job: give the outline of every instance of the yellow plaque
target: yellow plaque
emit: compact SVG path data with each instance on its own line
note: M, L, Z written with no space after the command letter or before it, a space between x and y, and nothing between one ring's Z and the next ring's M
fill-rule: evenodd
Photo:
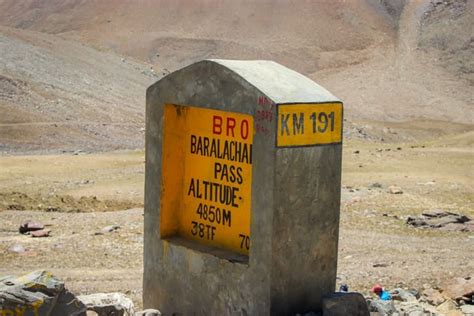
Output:
M278 106L277 143L277 147L309 146L318 145L333 144L342 142L342 128L343 108L342 103L323 103L319 104L288 104Z
M161 237L181 236L208 245L230 250L242 254L248 255L250 246L250 224L252 161L253 119L251 115L187 106L165 105L164 120L162 172L161 213Z

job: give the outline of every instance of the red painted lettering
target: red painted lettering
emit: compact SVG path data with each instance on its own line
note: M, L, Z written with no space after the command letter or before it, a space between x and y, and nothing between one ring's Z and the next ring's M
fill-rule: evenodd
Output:
M229 136L229 131L231 131L231 136L234 137L234 131L236 124L236 120L233 118L229 117L228 116L227 121L226 135Z
M249 135L249 124L247 120L245 118L241 123L240 130L242 139L247 139Z
M214 115L213 118L213 134L215 134L220 135L222 132L222 117Z

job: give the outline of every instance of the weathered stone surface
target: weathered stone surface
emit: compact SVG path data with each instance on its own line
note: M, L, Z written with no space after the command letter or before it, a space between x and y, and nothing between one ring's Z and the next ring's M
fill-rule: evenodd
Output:
M199 62L168 75L147 90L146 131L145 220L143 307L158 307L163 314L202 315L228 315L240 313L244 315L286 315L320 310L323 296L333 292L336 281L336 271L339 219L342 145L290 148L275 148L276 136L275 119L259 121L261 131L253 136L253 150L251 212L251 244L249 258L241 262L160 237L160 206L162 166L163 116L164 104L189 105L253 115L261 108L275 118L278 104L328 102L339 102L336 98L309 79L276 63L265 61L233 61L213 60ZM260 106L258 100L268 100Z
M397 311L397 310L393 302L394 301L388 300L390 301L385 301L378 299L368 299L367 302L369 308L369 312L377 312L381 314L382 315L393 315L398 312Z
M474 305L469 305L465 304L467 305L462 305L461 308L460 308L463 313L469 315L474 315Z
M423 296L426 301L427 302L432 305L436 306L441 304L442 303L446 300L443 296L438 290L431 288L426 288L422 293Z
M416 302L417 300L417 298L413 294L406 290L399 288L397 288L389 292L391 293L392 299L407 302Z
M28 221L20 225L19 232L23 234L33 231L40 230L44 229L44 225L42 223L36 222Z
M48 237L50 236L50 232L52 231L43 229L41 230L31 231L29 234L33 237L35 238Z
M110 225L108 226L107 226L101 229L101 232L104 233L109 233L117 230L121 227L117 225Z
M472 231L474 228L474 222L470 220L467 216L445 211L439 210L435 210L433 211L424 211L421 217L408 217L406 223L412 226L425 228L437 228L442 230L453 231Z
M18 278L13 277L1 278L0 287L0 310L3 310L4 315L16 315L17 310L22 311L23 316L41 315L52 316L60 315L81 316L85 315L86 310L85 306L78 301L73 294L64 289L64 283L53 276L50 272L44 271L36 271Z
M85 295L81 295L77 297L87 308L89 310L96 312L100 316L132 316L135 314L133 302L122 293L94 293L96 294Z
M62 315L75 316L84 316L86 309L85 305L80 302L75 295L66 289L64 289L59 295L55 303L54 308L50 316L58 316Z
M472 278L467 279L463 278L454 278L443 285L443 295L454 300L462 299L463 297L470 299L474 294L474 279Z
M388 192L392 194L403 194L403 192L402 188L398 186L393 186L393 185L388 187Z
M398 312L399 312L403 315L422 315L426 312L425 311L424 307L419 304L418 301L412 301L408 302L400 302L399 304L395 304L395 306Z
M442 313L447 313L451 311L457 310L457 306L455 302L452 300L446 300L444 303L440 304L437 308L438 311Z
M345 316L349 315L356 316L370 316L369 310L366 302L364 297L359 293L333 293L323 299L323 316Z

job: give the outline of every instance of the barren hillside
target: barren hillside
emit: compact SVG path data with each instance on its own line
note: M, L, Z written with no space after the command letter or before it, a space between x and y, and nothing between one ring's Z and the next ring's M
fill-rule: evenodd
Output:
M90 143L105 144L107 148L131 148L141 145L142 135L136 131L143 127L144 91L149 84L167 72L204 58L254 59L272 59L307 75L344 100L348 120L393 121L420 119L473 123L473 53L474 1L460 0L413 0L267 1L170 0L148 1L0 0L0 24L9 28L1 28L0 86L3 95L0 99L2 123L57 121L72 126L68 121L107 122L121 125L109 125L97 128L80 124L68 130L64 142L79 147ZM2 146L53 146L45 135L54 135L62 130L57 128L10 126L8 134L2 133ZM31 142L34 135L40 135L47 140ZM20 97L29 102L16 102Z
M102 53L76 42L67 41L51 35L28 31L4 28L0 28L0 136L0 152L16 152L38 150L45 152L52 150L106 150L135 148L143 145L144 99L143 88L157 79L146 65L132 61L110 53Z

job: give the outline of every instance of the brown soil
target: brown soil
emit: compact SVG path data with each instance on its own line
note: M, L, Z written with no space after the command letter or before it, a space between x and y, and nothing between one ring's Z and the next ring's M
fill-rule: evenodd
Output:
M442 287L444 282L454 277L473 277L474 261L473 232L448 232L435 229L418 229L405 225L407 216L418 216L426 209L441 209L458 213L474 218L474 202L472 132L449 134L432 140L382 143L358 138L344 144L343 179L338 273L338 283L348 283L351 289L367 294L373 283L380 283L389 289L399 285L419 289L425 284ZM143 234L143 209L89 212L80 205L81 213L51 212L32 210L0 210L0 274L19 274L40 268L51 270L67 282L67 286L77 293L121 291L129 294L137 305L141 305ZM53 187L60 197L66 194L76 197L71 205L77 204L84 192L94 192L99 200L122 200L124 207L143 202L143 152L125 152L88 155L26 156L0 157L0 165L9 167L0 169L0 192L25 192L32 200L30 205L39 204ZM19 224L27 220L39 221L49 226L52 236L48 238L32 238L18 233ZM28 250L20 255L7 250L16 243L22 244ZM108 225L120 225L119 229L113 233L95 234ZM387 189L391 185L401 186L403 194L390 194ZM48 162L54 162L54 168L48 168ZM392 132L401 130L396 125Z
M32 209L49 212L98 212L113 211L133 208L142 206L142 203L135 203L128 201L106 200L100 200L95 196L82 196L79 198L75 198L69 195L65 195L61 196L57 195L41 196L40 194L30 195L19 192L4 193L0 192L0 208L6 210L32 210Z

